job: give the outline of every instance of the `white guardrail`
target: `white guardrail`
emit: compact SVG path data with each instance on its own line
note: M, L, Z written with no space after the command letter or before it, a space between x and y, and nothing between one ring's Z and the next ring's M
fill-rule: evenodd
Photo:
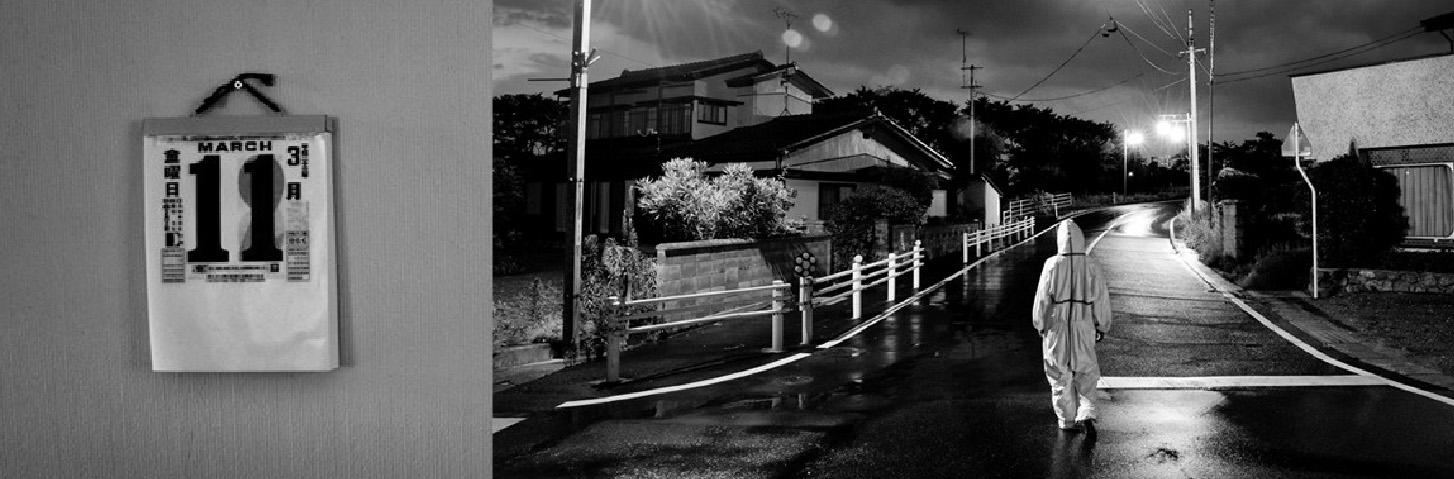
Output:
M777 279L768 285L645 299L623 300L617 296L608 297L609 302L618 308L655 305L658 309L636 313L616 314L606 319L613 327L607 338L607 382L620 382L620 356L628 335L717 321L769 316L771 321L771 345L764 352L775 353L784 351L784 330L787 313L799 312L801 329L801 345L809 345L813 339L813 314L816 307L851 301L851 319L858 320L863 318L863 293L871 288L884 286L889 304L896 299L898 277L909 274L913 289L920 289L925 250L920 240L915 240L913 248L903 253L892 252L884 259L866 263L861 255L853 257L850 269L818 277L813 276L815 259L809 252L794 258L798 284L796 301L790 301L789 292L794 286ZM969 264L971 247L975 249L975 257L984 256L986 246L990 252L1034 235L1034 217L1025 217L1016 221L964 234L961 246L963 264ZM709 309L717 311L701 317L631 327L632 321ZM702 304L664 308L668 304L700 299L716 299ZM770 299L762 299L763 291L770 292Z
M993 251L997 243L1009 243L1027 238L1034 233L1034 218L1028 216L1013 222L992 226L988 228L963 234L961 256L962 264L969 264L971 260L970 247L974 248L974 258L983 257L986 245Z
M716 321L770 316L772 324L771 346L764 351L772 353L784 351L784 329L787 312L800 312L802 345L810 344L813 338L813 311L816 306L829 305L848 299L852 300L852 318L862 318L862 293L870 288L886 284L887 300L891 302L896 299L897 278L909 273L914 288L920 288L921 271L924 261L924 250L920 241L916 240L912 249L902 253L892 252L883 260L864 264L862 256L854 256L851 269L817 278L812 277L814 259L808 252L797 258L798 290L796 305L788 301L791 284L776 279L769 285L681 295L623 301L618 295L607 298L614 307L657 305L659 309L637 313L614 315L606 320L614 326L607 338L607 382L620 382L620 355L628 335ZM705 309L721 311L695 318L635 326L630 325L631 321ZM660 308L669 304L710 298L718 300L696 305ZM770 291L771 299L767 301L760 299L762 291Z

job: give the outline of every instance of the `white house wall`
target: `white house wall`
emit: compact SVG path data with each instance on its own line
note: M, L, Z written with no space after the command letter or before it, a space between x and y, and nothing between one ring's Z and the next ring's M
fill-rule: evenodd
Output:
M787 162L793 169L804 171L849 171L867 167L891 165L905 167L911 167L910 163L901 155L882 143L865 137L860 130L851 130L808 147L794 152L788 157Z
M1298 120L1311 140L1314 157L1323 161L1346 153L1351 141L1356 140L1357 148L1371 148L1454 143L1454 74L1454 55L1450 55L1297 77L1292 78Z
M752 114L760 118L750 122L754 124L783 115L785 97L787 100L787 114L791 115L808 114L812 112L812 96L790 83L786 84L787 95L783 94L784 85L777 79L773 79L756 83L747 97L737 99L753 105Z

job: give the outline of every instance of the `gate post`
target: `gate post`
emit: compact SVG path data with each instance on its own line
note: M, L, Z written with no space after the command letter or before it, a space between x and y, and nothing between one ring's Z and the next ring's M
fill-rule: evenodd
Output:
M897 253L890 251L887 258L886 272L887 282L887 299L891 304L896 298L896 279Z
M922 264L923 250L921 244L921 240L915 240L913 251L913 265L912 286L917 291L920 287L920 271Z
M616 323L613 322L613 330L608 333L607 342L607 374L606 381L610 383L620 382L620 355L622 347L624 333L615 329ZM607 298L613 307L612 316L617 314L622 303L620 297L615 296L611 296Z
M851 274L852 284L851 282L852 294L852 319L861 319L862 313L861 291L862 281L862 267L863 255L855 255L852 260Z

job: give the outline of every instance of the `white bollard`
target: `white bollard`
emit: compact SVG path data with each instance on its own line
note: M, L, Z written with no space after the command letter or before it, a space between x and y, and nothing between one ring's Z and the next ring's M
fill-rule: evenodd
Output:
M772 291L772 310L777 312L773 313L771 317L771 348L766 352L775 353L783 352L784 340L784 327L785 315L782 311L786 305L783 299L786 295L785 291L787 284L780 280L774 280L772 285L776 287Z
M969 264L969 257L968 252L970 240L970 233L962 233L961 252L962 264L966 265Z
M852 284L851 282L852 294L852 319L861 319L862 315L861 287L862 283L862 263L863 259L862 255L857 255L852 258L851 274Z
M886 270L887 284L887 299L891 304L896 298L896 270L897 254L893 252L888 253Z
M913 252L913 265L912 286L917 291L920 287L920 271L922 263L923 250L921 244L921 240L915 240Z

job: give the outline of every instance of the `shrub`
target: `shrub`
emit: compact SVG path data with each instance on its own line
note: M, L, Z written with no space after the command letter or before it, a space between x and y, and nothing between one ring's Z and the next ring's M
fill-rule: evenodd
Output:
M1222 256L1221 243L1210 223L1213 214L1210 208L1202 207L1193 215L1185 210L1176 217L1175 224L1177 237L1185 242L1187 246L1197 251L1203 258L1214 258Z
M1255 290L1299 290L1306 289L1311 277L1311 250L1304 248L1293 249L1285 247L1278 247L1265 250L1259 254L1251 265L1247 274L1238 284L1244 288Z
M892 224L923 225L927 206L920 203L909 194L898 188L870 186L841 201L829 209L827 230L832 235L835 254L835 264L840 265L840 269L848 267L853 256L861 254L867 259L873 258L877 252L873 250L876 220L886 219Z
M586 359L603 355L607 335L616 325L607 322L606 318L615 311L609 300L610 296L637 299L655 297L657 289L657 279L654 260L640 251L637 247L635 236L628 221L625 245L618 245L612 237L601 241L594 235L586 237L582 246L582 282L580 303L579 344L576 349L578 358ZM648 306L637 306L626 311L633 313L653 309Z
M786 220L787 211L792 207L795 194L781 178L755 178L751 169L744 164L730 164L725 169L725 174L714 180L715 186L724 192L729 199L725 210L720 214L716 238L764 238L785 233L790 228Z
M762 238L789 231L785 217L792 204L794 193L781 178L755 178L750 167L740 164L728 165L723 176L712 178L705 177L706 163L680 158L664 163L662 177L642 183L639 187L638 209L647 236L657 242L688 241L721 238Z
M1375 264L1401 241L1409 225L1399 201L1399 189L1396 177L1386 171L1375 168L1352 156L1344 155L1310 169L1309 175L1319 193L1318 234L1320 260L1336 266L1359 266Z
M657 179L645 182L638 187L639 193L638 205L651 232L661 241L689 241L715 237L718 217L726 207L728 200L720 191L711 187L711 181L702 174L707 164L682 158L671 160L663 165L663 175Z

